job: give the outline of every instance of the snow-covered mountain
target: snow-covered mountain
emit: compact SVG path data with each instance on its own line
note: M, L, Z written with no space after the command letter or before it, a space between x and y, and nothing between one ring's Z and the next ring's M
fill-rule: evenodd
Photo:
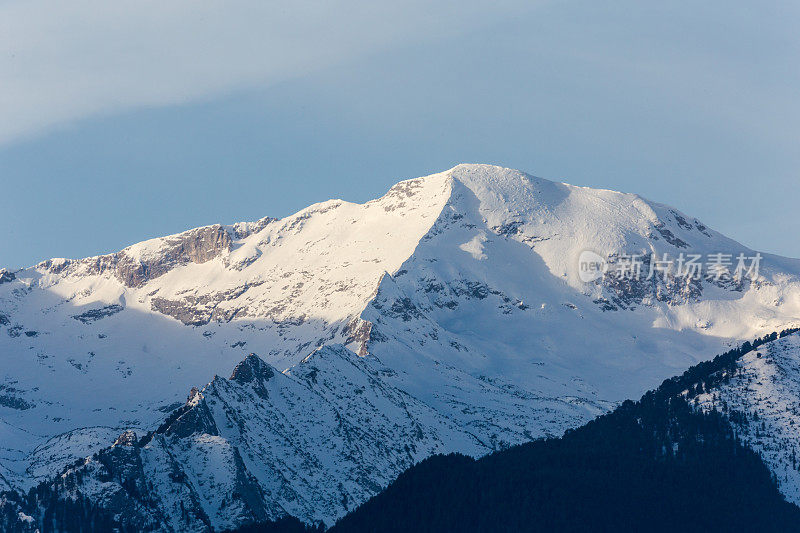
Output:
M411 464L435 452L459 451L476 455L545 435L558 435L738 341L800 324L800 261L765 255L754 280L708 277L694 281L658 271L638 279L619 279L610 272L585 282L578 261L587 250L615 265L631 254L752 255L756 254L679 211L629 194L559 184L508 169L484 165L460 165L446 172L402 182L381 198L360 205L332 199L283 219L201 228L131 246L115 254L78 260L51 259L24 271L0 273L0 489L23 490L50 479L79 458L79 464L51 485L58 494L78 492L101 508L114 510L130 523L184 530L224 527L287 513L309 520L332 521L369 497Z

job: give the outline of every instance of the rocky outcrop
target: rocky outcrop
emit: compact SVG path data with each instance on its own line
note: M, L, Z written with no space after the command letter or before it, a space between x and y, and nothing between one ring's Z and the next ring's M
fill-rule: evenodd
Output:
M5 282L10 282L16 279L16 277L14 273L9 271L6 269L0 269L0 284L7 283Z
M229 308L219 305L240 297L251 288L259 286L262 282L247 283L227 290L197 296L193 295L188 295L178 299L170 299L158 297L151 298L150 304L153 310L174 318L186 325L205 325L212 321L227 322L236 317L245 318L250 314L246 307Z
M5 384L0 384L0 406L22 411L36 407L33 403L25 399L25 391L19 389L11 385Z
M252 352L241 362L237 365L231 375L230 380L243 385L249 384L260 397L266 400L269 396L264 382L274 377L275 373L274 369L265 363Z
M131 430L126 430L120 435L114 443L113 446L137 446L138 440L135 432Z
M72 274L91 275L101 275L109 272L127 287L136 288L168 272L177 266L188 263L204 263L230 251L234 241L241 239L259 231L275 220L267 217L251 224L240 224L233 226L214 225L193 229L170 237L166 237L143 243L152 246L153 250L141 250L142 245L136 245L125 249L117 253L78 260L50 259L37 265L38 269L54 274L68 275Z
M658 272L654 273L651 279L647 279L647 275L643 274L639 277L622 277L612 272L607 272L602 279L602 286L607 297L601 300L610 300L619 309L632 310L641 305L651 305L657 302L662 302L671 305L680 305L699 301L703 293L703 279L684 276L678 276L668 273ZM646 260L643 272L649 267Z
M117 304L114 304L103 307L89 310L77 315L73 315L73 318L85 324L91 323L101 319L118 313L124 309L122 305Z

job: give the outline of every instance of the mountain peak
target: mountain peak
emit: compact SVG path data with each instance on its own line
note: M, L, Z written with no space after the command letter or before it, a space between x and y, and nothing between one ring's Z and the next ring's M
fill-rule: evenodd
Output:
M269 379L274 376L274 372L272 368L264 362L254 353L250 353L246 358L236 365L229 379L238 383L243 384L249 383L255 380L263 381Z
M143 432L151 429L184 398L185 390L223 372L231 378L215 378L165 425L175 434L208 433L202 444L216 450L230 425L209 423L224 396L239 407L238 398L260 399L257 405L297 405L298 430L290 432L272 417L276 434L289 435L294 445L264 451L264 458L293 462L290 451L307 449L304 431L315 425L317 413L303 410L310 387L321 402L344 401L342 410L330 417L348 444L364 424L413 399L419 405L413 420L430 439L424 453L464 450L475 443L496 448L535 436L558 434L600 413L616 402L639 394L735 339L747 338L797 322L800 312L800 263L764 261L764 282L734 287L702 281L687 287L666 276L633 281L581 280L577 270L579 253L589 249L606 259L624 253L736 252L745 248L676 210L629 194L565 185L494 165L464 164L439 173L398 183L381 197L362 204L336 200L316 204L290 216L234 226L209 226L142 243L110 255L74 261L52 260L33 269L0 275L0 353L9 354L0 396L6 451L0 450L0 472L13 471L13 483L27 489L29 465L39 463L41 476L66 464L47 451L46 441L74 431L83 443L75 456L84 457L118 435L90 434L89 426L126 427L132 419ZM299 482L291 487L303 496L296 505L312 517L334 517L341 507L320 508L311 492ZM367 480L370 486L386 485L398 462L372 462L381 475ZM375 411L353 415L374 392ZM84 398L63 393L66 388L86 388ZM469 429L470 435L453 436L449 425ZM361 502L371 489L358 490L350 497ZM393 446L410 442L402 436L386 440ZM30 461L18 461L10 450L21 450Z
M479 174L484 176L501 175L510 172L520 174L526 174L516 169L514 169L498 165L482 163L461 163L444 172L444 173L456 176L462 174Z

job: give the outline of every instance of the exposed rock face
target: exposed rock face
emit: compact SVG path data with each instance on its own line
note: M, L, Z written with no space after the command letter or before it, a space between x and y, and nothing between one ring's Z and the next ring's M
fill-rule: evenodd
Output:
M683 276L676 276L670 273L657 272L648 280L644 274L639 278L628 278L620 277L612 272L607 272L602 279L602 287L613 304L614 310L621 309L632 310L641 305L651 305L660 302L672 305L682 305L700 301L702 297L704 281L702 278L695 278ZM645 259L643 268L649 268L649 259ZM710 283L706 281L706 286Z
M8 394L4 394L0 393L0 406L8 408L22 411L30 409L35 405L30 403L24 399Z
M117 304L113 304L97 309L93 309L73 316L74 319L86 324L90 323L115 314L123 310L123 306Z
M114 446L134 446L137 444L138 440L135 432L131 430L126 430L120 435L114 443Z
M372 325L370 322L359 319L355 319L348 324L345 329L346 337L344 344L349 345L356 346L356 352L359 356L363 356L367 354L367 344L370 339L374 337L372 331Z
M250 384L262 399L267 399L268 393L264 382L274 377L275 373L273 369L254 354L254 353L250 353L247 358L237 365L229 379L243 385Z
M169 237L158 239L158 253L150 255L139 250L139 244L116 253L79 260L47 260L36 266L52 274L71 275L102 275L110 272L126 287L136 288L141 287L150 280L160 277L177 266L189 263L201 264L220 256L224 252L230 251L232 242L236 239L242 239L253 233L258 232L276 219L264 218L253 224L230 226L215 225L194 229ZM0 273L0 283L2 283L4 274Z
M225 291L198 296L188 295L179 300L173 300L157 297L152 298L150 307L154 310L177 319L186 325L205 325L212 321L228 322L234 318L245 318L250 314L247 308L230 309L219 305L240 297L251 288L259 286L262 282L254 282L241 285Z
M15 274L11 272L6 269L0 269L0 284L1 284L15 280L16 278Z

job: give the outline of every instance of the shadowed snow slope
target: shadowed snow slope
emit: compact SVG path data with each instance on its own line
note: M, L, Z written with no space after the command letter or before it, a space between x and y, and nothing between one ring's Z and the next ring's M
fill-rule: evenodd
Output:
M130 521L217 528L284 513L330 522L370 496L411 463L435 452L460 451L476 455L543 435L558 435L742 339L800 324L800 261L765 255L758 280L684 280L661 272L649 279L619 281L610 274L586 284L578 276L578 255L589 249L613 263L622 254L755 253L676 210L633 195L555 183L513 170L485 165L460 165L446 172L399 183L379 199L359 205L332 199L283 219L201 228L135 245L114 254L78 260L55 259L0 277L0 440L0 488L23 489L52 476L74 460L108 446L126 428L146 434L183 403L187 390L242 363L261 361L270 376L247 381L216 378L190 401L191 413L203 409L205 422L184 433L157 432L145 445L130 448L144 470L134 476L157 494L151 507L126 506ZM122 488L99 483L85 489L96 500ZM237 502L222 502L225 490L239 486ZM175 482L158 461L174 462Z

